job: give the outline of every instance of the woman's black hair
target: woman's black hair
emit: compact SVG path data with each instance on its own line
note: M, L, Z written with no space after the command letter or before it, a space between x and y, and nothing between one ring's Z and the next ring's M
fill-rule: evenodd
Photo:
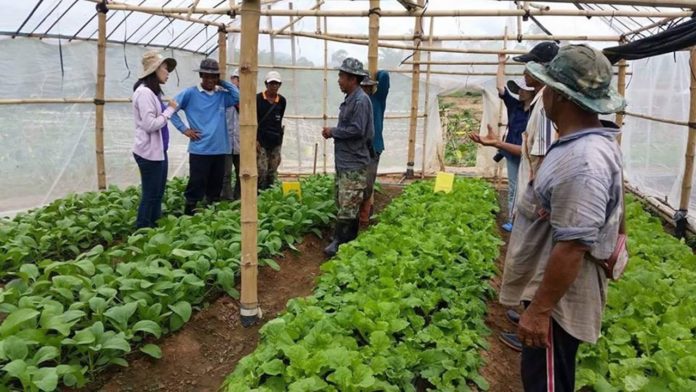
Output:
M144 85L152 91L155 95L160 96L164 94L161 88L160 82L155 72L154 72L138 80L135 84L133 88L134 92L140 85Z

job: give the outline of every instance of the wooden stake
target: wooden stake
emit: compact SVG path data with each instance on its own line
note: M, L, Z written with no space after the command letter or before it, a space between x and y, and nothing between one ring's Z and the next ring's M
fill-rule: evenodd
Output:
M688 210L691 195L694 166L694 156L696 148L696 48L692 48L690 52L690 109L689 120L690 124L688 136L687 147L685 155L685 164L682 181L679 209L684 211Z
M315 143L314 148L314 152L313 171L313 175L317 174L316 173L317 163L318 147L318 143Z
M419 95L420 73L420 67L417 65L413 65L412 70L411 112L409 128L408 151L406 177L411 178L414 176L416 131L417 127L417 116ZM414 33L416 37L414 44L415 49L412 59L417 64L420 60L420 52L419 48L421 43L421 38L423 34L422 27L422 13L415 17ZM424 0L417 0L420 6L424 6Z
M619 63L619 67L617 85L617 89L620 95L625 97L626 83L626 69L628 66L626 60L621 60ZM620 127L618 128L623 128L624 118L624 113L617 113L615 119L615 123ZM617 142L620 146L622 137L620 133L617 138Z
M225 29L220 29L218 33L218 59L220 71L221 79L228 80L227 73L227 33Z
M257 294L257 277L258 271L257 248L257 176L256 153L256 137L257 117L256 98L258 51L258 32L260 16L260 0L244 0L242 4L242 26L240 56L241 63L240 70L240 105L241 185L241 227L242 231L241 258L241 303L240 310L242 325L246 327L254 324L261 315Z
M98 42L97 65L97 77L95 103L96 107L95 120L96 120L95 129L96 162L97 168L98 190L106 190L106 178L104 152L104 108L105 86L105 81L106 21L106 11L98 11Z
M369 32L368 59L368 70L370 77L374 80L376 80L376 75L378 68L378 43L380 24L379 16L380 8L380 0L370 0Z
M421 173L421 178L425 178L426 158L427 138L428 134L429 112L429 105L430 101L429 98L430 88L431 66L429 63L426 68L426 80L425 95L424 112L425 114L423 130L422 158ZM433 41L434 19L433 17L430 18L429 33L429 46L432 46ZM432 51L427 53L428 62L432 61L431 60Z

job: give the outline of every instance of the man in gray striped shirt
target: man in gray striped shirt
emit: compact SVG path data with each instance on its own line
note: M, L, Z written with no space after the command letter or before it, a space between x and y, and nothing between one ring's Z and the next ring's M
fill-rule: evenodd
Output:
M621 153L614 139L618 131L603 127L597 115L622 111L626 102L611 86L612 66L601 52L584 45L570 45L560 49L556 58L546 66L536 63L527 63L527 72L546 85L543 100L546 114L558 127L559 138L550 148L534 177L524 191L517 208L517 214L509 244L500 296L501 304L512 306L523 303L526 308L519 321L518 336L523 345L522 356L522 379L525 391L574 391L575 357L580 341L594 343L598 339L606 296L607 283L604 271L595 261L609 258L617 242L623 206Z

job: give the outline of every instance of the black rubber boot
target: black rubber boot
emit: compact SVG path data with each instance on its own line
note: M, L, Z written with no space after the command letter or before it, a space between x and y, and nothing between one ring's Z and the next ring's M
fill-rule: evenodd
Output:
M195 214L196 204L197 203L191 203L187 202L185 205L184 214L189 216L193 216Z
M344 243L349 242L357 238L359 231L360 223L359 219L355 218L357 219L346 221L344 240Z
M350 229L349 226L352 221L340 219L336 221L335 228L334 238L332 242L324 249L324 252L327 256L332 257L336 255L339 246L344 243L351 240L347 238Z

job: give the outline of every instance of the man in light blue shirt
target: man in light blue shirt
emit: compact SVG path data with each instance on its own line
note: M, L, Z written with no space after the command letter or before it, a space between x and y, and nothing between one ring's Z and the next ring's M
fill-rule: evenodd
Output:
M183 122L177 112L171 117L171 121L179 131L190 139L188 150L189 154L189 180L185 192L185 214L193 215L198 202L205 198L207 203L218 202L220 198L225 170L225 156L231 153L232 149L228 135L226 120L226 109L239 103L239 89L231 83L220 79L220 72L218 63L215 59L206 58L201 62L200 68L194 71L199 73L202 81L200 85L188 88L178 94L174 99L178 104L178 109L185 112L188 125Z

